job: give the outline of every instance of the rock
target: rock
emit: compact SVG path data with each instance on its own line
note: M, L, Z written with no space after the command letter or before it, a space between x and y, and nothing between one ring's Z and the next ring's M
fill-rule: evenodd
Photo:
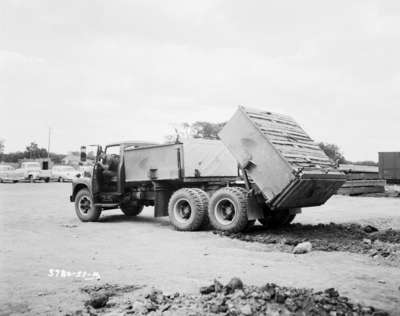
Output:
M361 310L362 313L365 314L370 314L372 311L373 310L369 307L363 307Z
M240 306L240 312L244 315L250 315L254 314L252 312L251 306L248 304Z
M244 292L240 289L236 291L232 294L231 298L232 300L236 300L237 299L245 296Z
M147 310L149 312L154 311L158 309L158 307L153 301L149 300L147 300L144 305L144 306Z
M329 295L329 297L335 297L333 298L339 297L339 295L338 291L333 288L329 288L327 289L323 292Z
M153 302L157 304L161 304L162 303L164 299L164 295L163 295L162 291L161 291L157 289L152 288L145 296L145 298L147 298L151 300Z
M286 307L289 311L294 312L297 310L297 306L293 299L291 298L287 298L284 303Z
M171 308L171 304L169 303L165 304L164 304L160 306L160 310L163 312L166 311Z
M141 315L142 314L147 314L148 312L144 304L145 303L143 303L139 301L135 301L132 305L132 311L134 311L136 315L137 314Z
M230 280L230 281L226 286L225 288L229 291L227 292L233 292L238 289L243 289L243 283L239 278L235 277Z
M363 238L363 243L366 245L371 246L372 244L372 243L371 239L369 239L365 238L364 240Z
M277 303L282 304L284 303L287 297L286 294L281 291L278 291L275 296L275 299Z
M214 284L209 286L204 286L200 288L200 293L204 295L207 294L209 294L215 291L215 287Z
M377 228L371 225L367 225L362 228L364 232L369 233L377 232L378 230Z
M303 243L299 243L293 250L293 253L296 254L302 254L310 252L312 249L312 244L309 242L301 242Z
M214 291L217 292L217 293L222 291L223 290L223 286L219 281L215 279L214 282Z
M102 308L102 307L106 306L107 303L109 299L109 295L102 293L98 294L93 294L90 299L85 302L86 307L87 306L91 306L96 309Z
M211 306L210 309L211 312L216 314L220 313L224 313L227 312L228 308L226 305L216 304L215 304Z

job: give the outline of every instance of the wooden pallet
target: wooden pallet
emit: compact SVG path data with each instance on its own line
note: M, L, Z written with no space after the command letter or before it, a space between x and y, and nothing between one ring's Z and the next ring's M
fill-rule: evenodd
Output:
M341 188L338 190L337 194L348 195L358 195L370 193L381 193L385 192L386 181L384 180L374 179L371 179L367 180L350 180L343 184Z
M344 195L359 195L371 193L381 193L385 192L385 187L383 186L368 186L366 187L343 187L338 190L337 194Z
M386 185L386 181L384 180L353 180L345 182L342 186L342 188L349 187L383 187Z

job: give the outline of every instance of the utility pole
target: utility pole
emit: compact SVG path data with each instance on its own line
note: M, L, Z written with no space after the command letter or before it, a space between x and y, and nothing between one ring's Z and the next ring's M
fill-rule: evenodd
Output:
M48 136L48 149L47 147L48 154L48 158L50 158L50 148L51 132L51 127L49 127Z

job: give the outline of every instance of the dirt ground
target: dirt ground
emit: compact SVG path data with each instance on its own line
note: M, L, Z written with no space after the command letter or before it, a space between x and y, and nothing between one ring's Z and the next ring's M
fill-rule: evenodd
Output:
M200 287L212 283L215 278L225 284L234 276L239 277L248 285L260 286L273 282L282 286L313 288L318 291L333 287L356 302L387 310L394 315L400 315L400 267L362 253L316 250L304 255L294 255L263 243L251 243L236 239L221 237L208 231L190 233L174 231L166 218L156 219L152 217L153 208L147 208L138 218L128 219L118 210L104 212L99 223L82 223L76 218L72 204L68 201L71 185L64 183L0 184L0 315L45 315L64 314L81 309L88 296L79 289L86 286L108 283L124 285L154 286L166 293L182 292L189 293L198 293ZM296 219L297 224L342 223L350 222L373 225L381 229L400 229L400 198L334 196L325 206L305 209Z

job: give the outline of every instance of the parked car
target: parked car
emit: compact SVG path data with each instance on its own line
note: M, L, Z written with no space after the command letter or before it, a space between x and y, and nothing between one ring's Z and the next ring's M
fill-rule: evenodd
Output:
M27 162L22 162L21 167L15 170L16 174L26 180L28 180L32 182L38 180L44 180L45 182L49 182L50 180L51 175L50 170L43 170L42 171L40 162L34 161L31 161Z
M15 168L10 165L0 165L0 182L2 183L8 181L13 182L17 182L24 179L23 176L21 176L15 172Z
M77 170L71 166L59 165L52 167L51 174L51 179L55 179L59 182L68 181L72 181L72 179L76 177L81 175L80 171Z
M83 166L79 166L79 171L81 175L82 176L86 177L90 177L92 176L93 166L94 165L81 165Z

